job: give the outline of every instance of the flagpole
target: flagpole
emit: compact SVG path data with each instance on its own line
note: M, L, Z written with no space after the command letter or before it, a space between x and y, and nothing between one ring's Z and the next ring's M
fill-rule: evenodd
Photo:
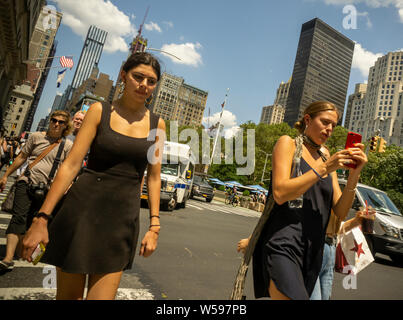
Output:
M213 147L212 153L210 158L208 166L205 166L205 174L207 174L208 169L211 165L214 154L218 139L219 136L221 123L222 117L226 102L227 102L228 94L230 89L228 88L227 87L227 92L225 96L225 99L222 105L222 109L220 115L219 121L218 124L218 128L216 134L215 141Z

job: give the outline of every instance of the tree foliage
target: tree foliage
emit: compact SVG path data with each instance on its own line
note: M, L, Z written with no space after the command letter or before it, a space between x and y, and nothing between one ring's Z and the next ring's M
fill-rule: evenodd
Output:
M299 132L285 123L271 125L265 124L256 124L250 121L240 125L243 141L243 155L247 157L247 130L252 129L255 133L255 161L254 172L247 176L243 176L237 175L237 168L240 167L236 162L234 156L234 163L230 164L225 164L225 140L222 136L219 141L221 145L221 164L212 164L209 168L208 174L224 181L229 181L234 180L239 182L244 185L255 184L260 184L264 167L263 186L268 189L270 181L268 180L272 166L271 159L271 155L274 147L278 139L285 134L295 139ZM369 153L368 158L368 163L361 173L360 182L377 188L387 192L389 196L399 209L403 213L403 149L393 145L387 147L385 153ZM331 154L343 149L346 141L348 130L338 125L326 144ZM202 145L207 142L202 140L204 127L179 126L178 131L179 136L184 129L195 129L199 140L196 145L199 149L199 163L202 163ZM170 130L172 122L166 120L167 136L167 140L170 140ZM207 140L210 145L210 157L213 147L214 139L211 138ZM178 139L180 143L190 143L190 137L185 140ZM203 171L203 165L199 165L195 171Z

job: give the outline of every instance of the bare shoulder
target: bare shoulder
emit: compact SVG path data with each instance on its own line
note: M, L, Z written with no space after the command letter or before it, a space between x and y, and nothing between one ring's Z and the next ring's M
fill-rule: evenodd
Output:
M295 147L295 140L291 138L291 137L287 135L283 135L278 139L274 148L276 150L280 150L283 152L292 152L293 154Z
M99 124L101 119L102 113L102 107L103 109L102 103L98 102L96 102L92 104L86 113L84 120L91 121L89 122L94 122L97 124Z
M165 121L160 117L158 123L158 128L164 130L166 129Z

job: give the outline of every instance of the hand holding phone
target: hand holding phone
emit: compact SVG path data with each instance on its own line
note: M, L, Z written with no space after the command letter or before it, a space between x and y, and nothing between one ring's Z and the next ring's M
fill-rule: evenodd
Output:
M348 132L345 147L345 149L352 148L354 148L356 143L361 143L362 139L362 137L360 134L352 132ZM355 169L358 166L355 164L345 164L345 166Z

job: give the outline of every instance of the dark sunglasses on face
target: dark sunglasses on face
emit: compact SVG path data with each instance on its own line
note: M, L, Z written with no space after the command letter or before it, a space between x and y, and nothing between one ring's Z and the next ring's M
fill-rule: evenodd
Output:
M66 122L65 120L58 120L54 118L51 118L51 122L54 124L58 123L58 124L62 125L67 123Z

